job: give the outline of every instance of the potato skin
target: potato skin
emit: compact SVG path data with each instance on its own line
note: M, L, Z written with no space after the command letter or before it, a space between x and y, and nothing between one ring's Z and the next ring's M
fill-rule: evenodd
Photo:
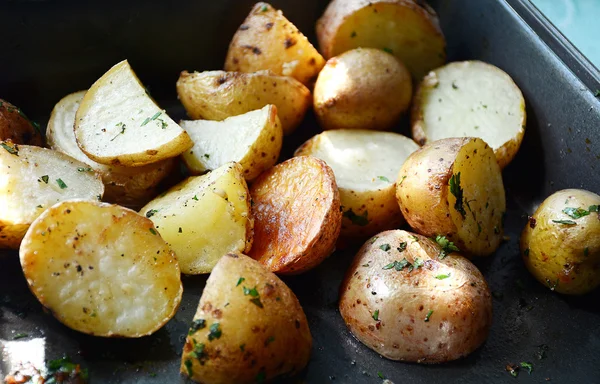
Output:
M570 294L575 295L587 293L600 286L600 213L591 211L588 215L576 219L564 213L563 209L570 208L588 210L590 206L600 206L600 196L589 191L577 189L566 189L555 193L550 196L540 205L523 230L521 237L521 251L525 265L535 278L550 289L563 294ZM552 221L568 220L575 223L571 225Z
M492 321L492 304L490 292L486 282L476 267L465 258L454 253L439 260L440 247L428 238L400 230L382 232L366 242L355 257L340 288L340 312L351 332L363 343L381 355L389 359L429 364L446 362L464 357L475 350L486 340ZM411 271L407 267L399 271L386 265L405 259L413 265L417 257L424 265ZM398 247L406 242L406 249L400 253Z
M16 144L23 144L40 146L44 146L44 140L39 131L35 128L33 124L19 108L0 98L0 141L10 141Z
M405 111L409 108L412 95L412 82L410 74L404 65L392 55L379 49L367 48L357 48L330 59L320 73L314 88L314 99L313 103L316 116L323 129L361 129L388 130L393 128Z

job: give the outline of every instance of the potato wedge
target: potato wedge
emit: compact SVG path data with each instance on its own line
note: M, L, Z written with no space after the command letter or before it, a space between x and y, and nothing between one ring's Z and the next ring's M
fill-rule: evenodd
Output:
M77 111L86 91L80 91L66 96L57 103L53 110L49 120L46 132L47 141L50 148L66 154L88 165L100 174L105 187L104 200L113 203L133 208L140 208L158 194L156 187L174 168L177 162L174 158L139 167L126 167L115 165L108 165L97 163L86 156L77 145L73 128Z
M250 191L254 205L252 209L255 221L253 247L248 255L260 262L273 272L284 274L298 274L314 268L333 252L335 244L340 232L342 215L340 208L340 198L333 171L324 161L310 156L299 156L288 160L266 171L252 184Z
M24 144L29 145L44 146L44 140L41 134L39 125L33 122L25 115L21 109L2 99L0 99L0 141L10 141L16 144Z
M275 378L288 377L298 373L307 365L311 352L312 340L306 317L295 295L280 279L257 262L242 254L227 254L220 259L207 281L183 349L181 371L195 381L214 384L270 382Z
M430 364L455 360L470 354L486 340L492 323L492 303L490 291L480 271L468 260L457 254L443 255L439 245L425 237L400 230L382 232L366 242L355 257L340 289L339 310L348 328L362 343L388 359Z
M292 78L274 75L266 71L250 73L215 71L198 72L190 73L183 70L177 83L178 96L191 119L223 120L229 117L238 115L258 109L270 104L275 105L285 135L291 134L302 121L312 102L311 93L303 84Z
M316 78L320 70L325 64L325 60L302 33L284 16L281 10L277 10L266 3L260 2L255 4L253 8L243 23L236 32L229 46L224 69L228 71L236 71L250 73L263 70L269 70L278 75L293 77L305 85L310 85Z
M317 22L316 30L321 52L328 59L355 48L364 47L383 49L395 55L406 65L413 77L417 82L431 70L444 64L446 57L446 43L435 11L422 1L404 0L332 0L322 16Z
M420 234L430 237L445 235L458 246L466 255L485 256L492 254L498 247L503 237L503 217L506 210L506 201L501 172L492 149L480 138L451 138L436 141L426 145L409 156L399 173L396 185L396 196L402 212L409 225Z
M0 248L12 248L17 249L30 224L46 209L60 201L76 198L95 200L100 200L104 191L104 187L98 174L91 170L87 165L59 152L35 146L19 145L0 141Z
M142 166L177 156L190 148L193 144L186 132L180 127L152 100L126 60L115 65L91 86L85 95L77 111L74 130L77 142L80 148L88 157L97 162L109 165Z
M155 229L151 221L126 208L99 202L76 200L70 200L55 205L42 213L30 227L20 247L20 258L23 271L31 290L41 303L61 322L70 328L83 333L105 337L139 337L152 334L173 317L179 305L183 291L178 264L175 255Z
M179 124L192 138L194 145L191 149L183 153L182 157L189 170L194 174L200 174L217 168L228 162L237 162L242 166L245 179L252 180L265 170L276 164L281 150L283 133L277 113L277 108L273 105L268 105L259 110L228 118L221 122L206 120L183 121Z
M335 130L324 132L315 136L305 143L295 152L296 156L313 156L325 161L333 170L339 190L343 216L340 236L347 240L358 241L381 231L398 227L405 222L396 200L396 178L406 158L420 147L412 140L396 133L361 130Z
M236 163L228 163L204 176L190 177L172 188L143 207L140 213L153 221L158 231L176 253L182 273L189 274L209 273L221 257L228 252L248 252L252 246L254 221L251 214L250 197L241 166Z
M428 142L451 137L480 137L493 148L501 169L510 163L518 151L524 136L526 119L525 102L520 90L507 73L492 65L478 61L467 61L450 63L429 73L423 80L416 94L411 117L413 138L422 145Z

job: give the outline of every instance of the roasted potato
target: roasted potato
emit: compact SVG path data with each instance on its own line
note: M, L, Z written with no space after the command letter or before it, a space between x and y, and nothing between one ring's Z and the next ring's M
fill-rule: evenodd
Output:
M469 256L486 256L491 254L498 248L503 236L503 217L506 210L505 192L500 169L492 149L482 140L477 138L452 138L436 141L426 145L409 156L402 167L396 183L396 196L402 212L409 225L416 231L425 236L445 235Z
M198 382L215 384L271 382L274 378L289 377L299 372L307 365L311 352L312 340L306 317L295 295L279 278L249 257L239 254L227 254L220 259L207 281L186 341L182 355L181 372Z
M353 260L340 289L339 310L348 328L362 343L388 359L430 364L456 360L469 354L479 347L487 338L492 320L492 304L490 291L481 273L470 261L457 254L446 255L435 242L425 237L400 230L382 232L365 243Z
M492 65L478 61L467 61L450 63L429 73L422 81L416 94L411 117L413 138L422 145L428 142L451 137L480 137L493 148L500 167L504 168L514 157L518 151L524 136L526 119L525 102L520 90L507 73Z
M296 274L304 272L318 265L333 252L340 231L342 215L340 208L340 198L333 171L324 161L310 156L300 156L288 160L266 171L252 184L250 191L253 202L252 211L255 219L254 234L254 243L249 255L260 262L273 272L284 274Z
M278 75L293 77L305 85L310 85L314 80L325 63L324 59L308 40L289 20L285 18L281 10L276 10L266 3L260 2L255 5L246 19L236 32L230 44L225 63L225 70L250 73L263 70L269 70Z
M583 294L591 291L600 285L600 196L589 191L577 189L567 189L555 193L550 196L540 205L527 224L521 235L521 251L526 266L536 279L554 291L565 294Z
M420 147L413 141L397 133L357 130L336 130L324 132L312 138L301 146L296 152L296 156L310 155L324 160L333 170L339 190L343 216L340 235L346 240L355 241L385 230L398 227L405 222L399 209L395 194L396 188L395 183L398 173L407 157Z
M0 209L0 248L12 248L17 249L30 224L46 209L58 202L75 198L94 200L100 200L104 191L104 187L98 174L85 164L59 152L35 146L19 145L7 142L0 142Z
M182 157L189 170L194 174L200 174L215 169L228 162L237 162L242 166L245 179L252 180L265 170L276 164L281 150L283 134L280 121L277 115L277 108L273 105L268 105L259 110L228 118L223 121L197 120L180 122L180 126L188 133L194 142L194 146L189 150L183 153Z
M313 106L320 126L324 129L361 129L388 130L393 128L398 122L403 113L409 108L412 96L412 83L410 74L404 65L392 55L381 50L369 48L358 48L346 52L329 60L319 75L314 90Z
M49 147L66 154L88 165L100 174L105 187L104 200L132 208L140 208L157 195L157 185L172 172L176 163L174 158L140 167L126 167L115 165L108 165L97 163L86 156L77 145L74 130L75 115L84 96L86 91L81 91L66 96L57 103L53 110L49 120L46 132Z
M16 144L23 144L40 146L44 146L44 140L41 134L39 125L28 118L21 109L2 99L0 99L0 141L10 141Z
M43 212L32 224L24 238L19 251L22 268L30 288L39 301L61 322L70 328L83 333L105 337L139 337L152 334L173 317L179 305L183 292L178 264L175 255L155 229L151 221L126 208L99 202L76 200L70 200L55 205Z
M228 252L249 252L253 241L253 220L251 214L250 197L241 166L236 163L228 163L204 176L190 177L172 188L146 205L140 212L154 223L158 231L176 253L181 270L184 274L200 274L210 272L219 259Z
M177 83L178 96L191 119L223 120L229 117L238 115L258 109L270 104L275 105L285 135L291 134L302 121L312 101L311 93L303 84L292 78L281 76L276 76L266 71L247 73L215 71L189 73L183 70Z
M78 146L90 158L96 162L109 165L142 166L177 156L190 148L193 144L187 133L172 120L151 98L126 60L115 65L91 86L82 100L76 114L74 130Z
M404 0L332 0L322 16L318 21L316 27L320 50L327 59L338 55L349 50L360 47L376 48L385 50L399 58L406 66L414 78L418 81L431 70L444 64L446 56L445 50L446 44L443 34L440 28L438 18L434 10L422 1Z

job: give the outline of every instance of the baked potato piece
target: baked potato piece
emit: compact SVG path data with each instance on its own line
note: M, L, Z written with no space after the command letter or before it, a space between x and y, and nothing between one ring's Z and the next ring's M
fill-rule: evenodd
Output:
M412 82L410 74L404 65L394 56L381 50L369 48L356 48L328 60L324 68L319 74L314 90L313 107L320 125L324 129L359 129L390 130L397 124L403 113L408 110L412 96Z
M92 160L106 165L142 166L177 156L190 148L193 144L187 133L172 120L151 98L126 60L115 65L91 86L82 100L76 114L74 130L78 146Z
M254 234L254 243L249 255L267 267L270 271L282 274L298 274L314 268L333 252L335 244L340 232L342 215L340 208L340 198L333 171L324 161L310 156L299 156L288 160L266 171L252 184L250 191L253 202L252 211L255 219Z
M288 377L298 373L307 365L311 352L312 340L306 317L295 295L280 279L257 262L242 254L225 254L216 265L207 281L183 349L181 372L197 382L217 384L270 382L275 378Z
M79 332L101 337L139 337L152 334L173 317L179 305L183 291L178 264L175 255L155 229L151 221L126 208L105 203L79 200L71 200L59 203L46 210L34 221L24 238L19 251L21 264L30 289L40 302L63 324Z
M317 22L316 28L320 51L328 59L355 48L364 47L383 49L399 58L406 66L414 78L418 81L431 70L444 64L446 57L446 43L435 11L422 1L404 0L332 0L322 16Z
M584 294L593 290L600 285L600 196L589 191L578 189L566 189L553 194L544 201L529 220L521 235L521 251L526 266L536 279L553 291L565 294Z
M267 71L248 73L216 71L197 72L191 73L183 70L177 83L178 96L186 110L189 117L193 119L221 120L265 107L270 104L275 105L285 135L291 134L302 121L312 101L311 93L304 85L293 78L273 75Z
M405 222L395 197L396 188L395 183L398 173L407 157L420 147L412 140L396 133L361 130L335 130L324 132L311 138L296 151L295 156L313 156L325 161L333 170L339 190L341 207L343 214L340 236L349 241L358 241L384 230L398 227Z
M139 213L149 218L155 225L158 231L176 254L182 273L189 274L209 273L220 258L228 252L246 252L251 249L253 238L253 220L251 214L250 197L241 166L236 163L228 163L203 176L190 177L172 188L143 207Z
M25 115L21 109L6 101L7 100L0 99L0 141L10 141L16 144L24 144L29 145L44 146L44 140L40 130L39 124L32 121Z
M171 173L176 164L176 159L174 158L139 167L126 167L115 165L108 165L97 163L86 156L78 146L73 129L77 110L86 91L80 91L66 96L57 103L53 110L49 120L46 132L47 141L50 148L66 154L86 164L100 174L105 187L104 200L113 203L133 208L140 208L157 195L157 185Z
M236 71L250 73L263 70L269 70L278 75L293 77L305 85L310 85L314 80L325 63L324 59L308 40L289 20L285 18L281 10L277 10L266 3L260 2L255 4L253 8L243 23L236 32L229 46L224 69L228 71Z
M30 224L46 209L58 202L75 198L94 200L100 200L104 191L104 187L98 174L85 164L59 152L35 146L19 145L7 142L0 142L0 248L10 248L17 249Z
M422 145L429 142L452 137L480 137L493 148L499 164L502 169L512 160L518 151L524 136L526 119L525 102L521 91L508 74L493 65L477 61L467 61L450 63L429 73L422 81L416 94L411 117L413 139Z
M409 225L416 231L424 236L433 237L443 235L456 244L468 256L486 256L492 254L498 247L503 237L503 217L506 210L505 192L501 172L492 149L480 138L451 138L433 142L424 146L408 157L401 169L396 184L396 196L402 212Z
M339 310L348 328L362 343L388 359L429 364L446 362L466 356L479 347L487 338L492 323L492 303L490 291L482 274L470 261L455 253L446 255L437 243L425 237L400 230L382 232L365 243L353 260L340 289Z
M180 122L180 126L190 135L194 144L192 148L182 154L183 160L192 174L200 174L217 168L228 162L237 162L242 166L245 179L252 180L265 170L276 164L282 145L283 133L280 120L277 115L277 108L273 105L268 105L259 110L228 118L223 121L197 120Z

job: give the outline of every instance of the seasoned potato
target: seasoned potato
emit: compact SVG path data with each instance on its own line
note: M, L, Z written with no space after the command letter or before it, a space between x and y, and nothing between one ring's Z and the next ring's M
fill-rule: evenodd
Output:
M194 142L194 146L189 150L183 153L182 157L188 168L193 174L198 174L215 169L224 164L232 161L237 162L242 166L245 179L252 180L265 170L276 164L281 150L283 134L280 121L277 115L277 108L273 105L268 105L263 108L240 115L228 118L223 121L197 120L180 122L181 127L188 133Z
M77 142L80 148L88 157L97 162L109 165L142 166L177 156L190 148L193 144L186 132L180 127L152 100L126 60L115 65L91 86L85 95L77 111L74 129Z
M397 203L395 193L396 189L395 182L399 171L407 157L420 147L413 141L397 133L357 130L335 130L322 133L312 138L301 146L296 152L295 156L308 155L323 159L333 170L339 190L343 214L341 236L348 240L360 240L383 230L395 228L403 224L404 220Z
M520 90L507 73L494 66L478 61L467 61L448 64L429 73L423 80L416 94L411 117L413 138L422 145L428 142L451 137L480 137L493 148L499 164L502 169L514 158L521 144L525 130L526 116L524 99Z
M521 250L525 264L534 277L553 291L565 294L583 294L591 291L600 285L600 196L589 191L576 189L567 189L555 193L548 197L538 208L527 224L521 236Z
M288 160L264 172L252 185L250 191L254 204L252 209L255 221L253 246L249 255L260 262L273 272L284 274L295 274L307 271L319 264L333 252L340 230L342 217L340 207L340 198L333 171L324 161L310 156L300 156Z
M59 152L35 146L19 145L6 142L0 142L0 198L0 248L18 248L21 241L31 223L46 209L58 202L75 198L94 200L100 200L104 191L104 187L98 174L91 170L87 165Z
M61 322L74 330L96 336L111 337L139 337L152 334L173 317L179 305L183 291L176 257L154 228L151 221L126 208L104 203L79 200L70 200L55 205L45 211L34 221L24 238L20 248L20 258L23 271L31 290L41 303Z
M412 83L410 74L401 62L392 55L381 50L368 48L357 48L330 59L320 73L314 88L314 99L313 103L316 116L323 129L362 129L385 130L392 129L410 105L412 94Z
M371 239L360 249L347 273L340 289L339 310L348 328L362 343L388 359L422 363L440 363L458 359L469 354L479 347L487 338L492 320L492 303L489 289L481 273L471 262L457 254L446 255L435 242L425 237L400 230L382 232Z
M40 146L44 146L44 140L39 129L39 125L33 122L23 113L21 109L2 99L0 99L0 141L10 141L16 144L24 144Z
M317 23L317 35L321 52L328 59L355 48L364 47L383 49L395 55L405 64L415 79L419 80L431 70L440 66L445 62L446 55L445 51L446 43L434 10L422 1L404 0L332 0L324 13Z
M161 181L172 172L176 163L174 158L140 167L126 167L115 165L108 165L97 163L86 156L77 145L73 128L75 120L75 115L84 96L86 91L81 91L66 96L57 103L52 112L48 125L46 133L48 144L51 148L66 154L88 165L100 174L105 187L104 200L133 208L139 208L157 195L156 188Z
M193 119L223 120L229 117L238 115L258 109L270 104L275 105L285 135L291 134L302 121L312 101L311 93L303 84L292 78L281 76L276 76L266 71L247 73L215 71L189 73L183 70L177 83L177 89L178 95L188 114Z
M468 255L485 256L492 254L498 247L503 237L503 217L506 210L505 194L501 172L492 149L483 140L476 138L452 138L436 141L426 145L412 154L403 165L396 183L396 196L402 212L409 225L420 234L430 237L445 235Z
M260 2L255 5L246 19L236 32L230 44L225 63L225 70L250 73L262 70L269 70L278 75L293 77L305 85L310 85L314 80L325 63L324 59L303 34L288 20L284 17L282 11L274 9L267 3Z
M198 382L216 384L269 382L278 377L289 377L301 371L307 364L310 356L312 341L306 317L295 295L279 278L249 257L239 254L228 254L220 259L207 281L185 344L182 357L181 372Z
M182 272L186 274L200 274L210 272L219 259L228 252L246 252L251 249L253 238L253 220L251 214L250 197L241 166L235 163L228 163L204 176L190 177L172 188L146 205L139 213L151 219L159 232L175 252Z

